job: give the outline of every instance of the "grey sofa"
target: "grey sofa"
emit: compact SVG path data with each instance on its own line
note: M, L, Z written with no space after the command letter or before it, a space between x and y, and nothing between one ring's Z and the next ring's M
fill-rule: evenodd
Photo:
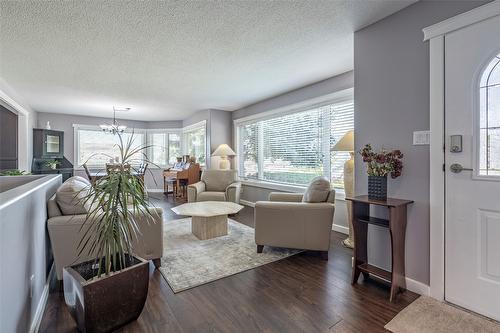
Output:
M270 246L309 250L320 251L324 259L328 260L328 251L330 247L330 235L332 228L335 208L334 204L335 200L335 191L331 190L326 201L318 203L310 203L302 202L303 194L293 193L271 193L269 196L269 201L260 201L256 202L254 219L255 225L255 241L257 245L257 252L261 253L264 246Z
M209 201L229 201L239 203L241 190L241 183L238 181L237 170L204 170L202 174L201 179L199 182L189 185L187 190L188 194L188 202Z

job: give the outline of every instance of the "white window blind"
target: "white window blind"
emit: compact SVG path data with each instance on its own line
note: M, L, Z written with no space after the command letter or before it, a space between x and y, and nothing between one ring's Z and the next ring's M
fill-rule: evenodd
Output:
M316 109L274 118L262 121L261 128L263 135L263 161L262 165L263 171L263 180L292 184L305 184L313 178L324 174L323 163L322 142L324 127L322 109Z
M331 148L349 130L353 128L354 109L352 100L347 102L326 105L294 113L275 116L271 118L249 122L238 126L238 148L240 177L244 178L295 185L306 185L316 176L324 175L331 180L334 187L343 189L343 165L349 157L349 152L330 152Z

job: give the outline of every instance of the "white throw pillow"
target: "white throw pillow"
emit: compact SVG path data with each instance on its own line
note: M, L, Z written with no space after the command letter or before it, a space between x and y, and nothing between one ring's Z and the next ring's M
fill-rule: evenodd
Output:
M84 183L88 185L90 185L90 181L86 178L79 176L74 176L69 179L72 179L77 180Z
M306 190L303 196L302 202L313 203L326 202L330 191L330 183L326 177L322 176L318 176L311 181Z
M72 177L67 180L60 186L56 192L56 201L63 215L71 215L86 214L87 210L84 206L82 199L84 197L87 195L90 188L90 183L81 177L75 176L77 177Z

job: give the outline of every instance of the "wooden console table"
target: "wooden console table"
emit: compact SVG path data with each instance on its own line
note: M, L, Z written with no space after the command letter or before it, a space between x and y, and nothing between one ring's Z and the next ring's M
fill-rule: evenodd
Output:
M366 278L371 274L379 278L391 283L390 300L392 302L397 294L406 289L405 274L405 241L407 218L407 206L414 201L393 198L389 198L385 201L382 201L369 199L367 195L363 195L345 199L352 201L352 219L354 242L354 262L352 272L352 284L357 283L360 273ZM367 241L368 224L370 224L389 229L391 238L392 267L392 271L387 271L372 265L368 264ZM374 205L386 207L389 211L389 219L387 220L370 216L370 205Z

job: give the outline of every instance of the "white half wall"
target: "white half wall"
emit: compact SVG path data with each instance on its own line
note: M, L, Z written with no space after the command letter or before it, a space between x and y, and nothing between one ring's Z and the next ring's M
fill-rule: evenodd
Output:
M2 177L1 182L13 181L13 178L18 182L17 186L0 194L0 254L2 261L0 268L0 332L32 332L32 327L36 327L43 311L48 291L47 279L51 264L50 244L46 229L47 213L47 201L54 194L61 183L62 175Z

